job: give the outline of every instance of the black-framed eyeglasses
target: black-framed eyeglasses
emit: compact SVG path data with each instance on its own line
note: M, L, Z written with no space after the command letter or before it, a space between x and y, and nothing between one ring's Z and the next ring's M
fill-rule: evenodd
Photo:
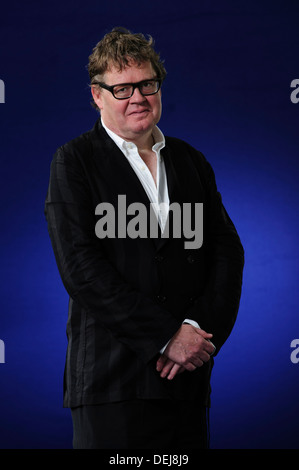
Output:
M121 100L130 98L133 94L136 88L138 88L140 92L143 96L147 96L152 95L158 93L161 86L162 80L158 78L153 79L143 80L136 83L126 83L118 84L110 86L102 82L95 82L91 85L98 85L103 88L111 92L115 99Z

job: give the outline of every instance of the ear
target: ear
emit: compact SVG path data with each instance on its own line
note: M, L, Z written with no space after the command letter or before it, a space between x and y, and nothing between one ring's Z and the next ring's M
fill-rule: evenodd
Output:
M92 85L91 87L91 91L94 101L97 105L99 109L102 109L102 101L101 90L99 86L97 85Z

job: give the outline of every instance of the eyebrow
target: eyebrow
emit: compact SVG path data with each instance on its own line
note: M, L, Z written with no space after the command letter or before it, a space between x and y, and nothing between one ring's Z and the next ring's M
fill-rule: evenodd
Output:
M117 86L130 85L134 85L144 82L148 81L157 80L157 77L152 77L154 78L147 78L137 82L129 82L117 83L113 85L108 85L111 87Z

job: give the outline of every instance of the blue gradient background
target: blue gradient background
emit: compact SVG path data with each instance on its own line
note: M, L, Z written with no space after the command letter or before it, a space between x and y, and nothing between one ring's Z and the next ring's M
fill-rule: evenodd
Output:
M67 297L58 274L43 213L51 159L58 146L92 127L98 115L89 105L88 76L85 67L92 48L101 37L114 26L126 26L132 31L152 34L169 73L163 87L163 115L160 126L164 133L185 139L204 153L215 170L218 186L228 211L236 225L246 252L243 292L238 319L232 334L217 358L212 379L211 448L298 448L299 400L299 365L290 362L291 340L299 338L298 299L298 141L299 105L290 101L290 82L299 76L299 1L150 1L19 1L13 0L1 6L0 33L0 77L6 84L6 103L0 104L1 202L1 251L0 336L6 346L6 364L0 364L0 449L72 448L72 428L69 410L62 409L62 385L66 343Z

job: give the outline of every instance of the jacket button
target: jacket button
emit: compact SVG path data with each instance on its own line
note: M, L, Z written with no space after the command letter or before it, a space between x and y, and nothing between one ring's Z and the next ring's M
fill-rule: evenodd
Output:
M165 258L161 255L156 255L155 258L156 261L160 262Z
M187 261L192 264L193 262L194 264L195 260L192 255L190 255L187 257Z
M160 303L164 303L166 301L166 297L162 295L158 295L157 298L157 299Z

